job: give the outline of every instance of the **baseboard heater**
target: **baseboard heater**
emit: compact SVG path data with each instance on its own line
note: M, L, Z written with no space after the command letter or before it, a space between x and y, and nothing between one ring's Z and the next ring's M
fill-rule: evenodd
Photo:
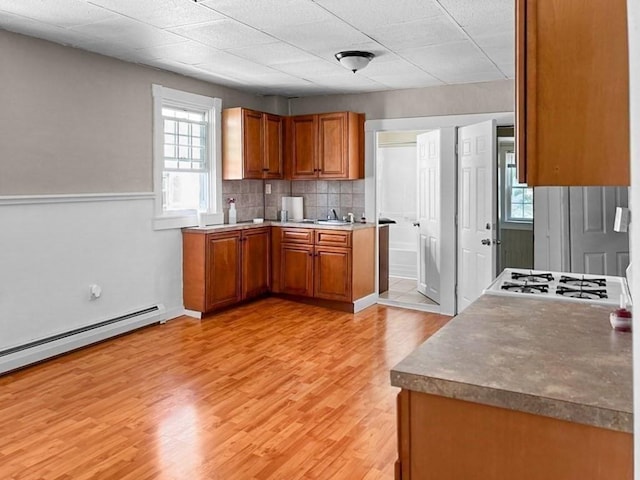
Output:
M149 325L166 321L165 307L160 303L143 309L106 320L87 326L71 330L0 351L0 373L5 373L70 351Z

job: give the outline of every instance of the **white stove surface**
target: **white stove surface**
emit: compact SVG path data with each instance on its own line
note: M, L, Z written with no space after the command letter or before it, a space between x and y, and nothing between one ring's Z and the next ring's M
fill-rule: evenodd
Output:
M621 295L625 305L631 305L631 300L626 279L622 277L563 272L553 272L547 271L507 268L482 292L487 294L509 296L516 296L554 300L561 300L583 302L619 306L621 302ZM502 288L512 285L517 285L510 289ZM570 296L561 295L562 292L569 293ZM575 280L563 281L568 277Z

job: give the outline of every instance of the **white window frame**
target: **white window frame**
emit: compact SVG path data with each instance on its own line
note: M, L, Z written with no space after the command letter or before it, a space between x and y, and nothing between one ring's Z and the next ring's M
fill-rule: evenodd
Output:
M152 88L153 104L153 159L155 207L155 216L153 220L154 229L162 229L179 228L198 225L198 214L197 209L167 212L163 211L162 186L162 181L164 166L164 124L162 114L162 106L190 109L207 113L208 121L207 139L208 187L208 207L205 213L221 215L222 211L221 124L221 115L222 103L221 99L190 93L153 84Z
M507 153L514 153L514 147L513 143L506 142L500 143L499 148L500 180L500 222L501 228L528 230L533 230L533 219L514 219L510 217L511 196L512 186L508 180L509 173L507 167L507 160L506 162Z

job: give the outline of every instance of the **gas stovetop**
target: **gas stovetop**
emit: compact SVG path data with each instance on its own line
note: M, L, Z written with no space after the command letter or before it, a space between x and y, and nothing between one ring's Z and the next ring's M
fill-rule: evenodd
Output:
M533 296L553 300L585 301L593 303L616 305L620 304L622 295L625 304L631 304L626 280L622 277L573 273L552 272L506 268L484 292L495 295L508 295Z

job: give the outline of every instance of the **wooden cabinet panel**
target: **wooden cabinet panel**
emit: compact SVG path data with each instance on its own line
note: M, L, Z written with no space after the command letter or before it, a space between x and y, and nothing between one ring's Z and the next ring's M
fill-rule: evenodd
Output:
M270 283L270 232L268 227L263 228L251 229L243 232L242 237L242 300L246 299L256 297L269 291Z
M241 268L240 258L241 254L240 243L241 233L239 231L219 234L211 234L207 236L206 268L206 310L211 310L238 302L241 298Z
M264 178L276 179L283 178L284 174L283 155L284 151L283 147L284 135L284 122L281 116L264 113L263 118L264 150L264 162L263 166L264 174Z
M261 112L243 109L242 111L243 117L242 123L244 147L243 151L244 161L244 169L243 178L248 179L259 179L263 178L263 170L265 161L264 156L263 116Z
M303 296L313 296L313 269L314 249L313 245L282 244L280 261L281 263L281 269L280 288L281 292L291 294Z
M398 445L399 457L396 466L396 479L409 480L473 479L494 480L515 479L524 480L633 479L633 438L632 434L501 408L411 391L403 390L398 398Z
M516 66L517 70L517 153L520 179L533 186L552 185L629 185L629 107L627 17L625 0L517 0Z
M315 244L325 246L351 247L352 232L341 230L315 230Z
M306 244L313 245L314 238L312 229L296 228L280 228L280 236L281 242L291 243Z
M331 300L346 301L351 301L351 281L352 277L351 272L351 248L327 247L315 246L314 279L314 297Z
M228 180L274 178L283 178L284 174L283 162L284 156L283 143L284 139L283 124L283 117L238 107L222 110L222 163L223 179Z
M289 118L289 127L290 133L288 137L290 144L291 179L297 179L316 178L318 169L317 164L316 142L317 136L317 115L304 115Z
M318 115L318 176L321 178L344 178L348 177L348 133L347 112Z

